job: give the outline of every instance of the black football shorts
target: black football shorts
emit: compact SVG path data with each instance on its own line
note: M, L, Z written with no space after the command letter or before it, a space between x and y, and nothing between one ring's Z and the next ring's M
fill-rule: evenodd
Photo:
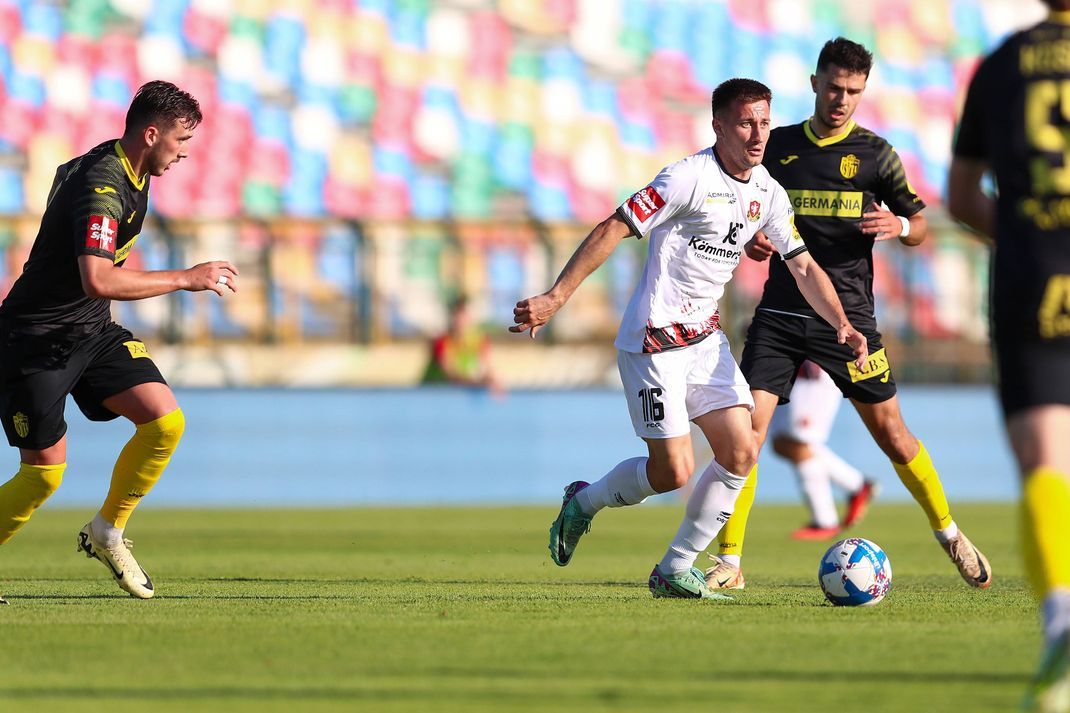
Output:
M102 405L104 400L142 383L167 383L141 343L127 330L112 322L102 333L89 337L63 338L29 335L10 330L0 330L0 417L9 442L14 447L39 450L52 446L66 433L64 410L67 394L71 395L84 415L92 421L109 421L119 416Z
M752 390L768 391L778 396L780 404L787 403L799 368L803 361L810 360L827 372L845 397L864 403L878 403L888 400L896 394L896 386L880 334L874 329L859 329L867 337L870 356L865 372L856 369L852 350L848 345L837 343L835 330L823 320L758 309L749 327L740 366Z
M999 386L999 394L1004 416L1009 417L1021 411L1035 407L1049 405L1070 405L1070 339L1045 340L996 340L994 347Z

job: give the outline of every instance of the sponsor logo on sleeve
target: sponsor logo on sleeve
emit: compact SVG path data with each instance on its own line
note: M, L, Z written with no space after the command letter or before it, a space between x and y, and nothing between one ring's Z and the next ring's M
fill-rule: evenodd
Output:
M126 346L132 358L151 358L144 343L136 340L128 341L123 343Z
M112 252L114 249L117 224L115 220L107 216L91 215L88 222L85 247Z
M626 205L633 214L638 218L640 222L645 222L665 204L664 200L653 186L649 186L636 193L626 201Z
M98 187L94 187L94 191L99 194L116 193L118 192L112 187L108 186L102 186Z

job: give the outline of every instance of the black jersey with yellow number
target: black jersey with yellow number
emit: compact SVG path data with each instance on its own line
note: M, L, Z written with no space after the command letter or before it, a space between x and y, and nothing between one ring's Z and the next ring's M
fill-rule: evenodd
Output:
M848 317L857 326L874 324L872 237L861 233L862 214L875 202L884 203L897 215L909 217L926 207L909 184L898 155L883 138L851 122L846 133L823 139L812 133L808 120L799 124L777 128L771 132L763 163L773 178L786 189L795 211L795 222L813 258L828 273ZM770 262L769 275L759 307L810 316L816 315L801 293L783 260L775 255Z
M53 334L75 337L100 333L110 322L110 299L88 297L83 291L78 260L80 255L96 255L113 261L118 267L124 263L141 230L148 203L149 177L136 177L118 141L113 140L101 144L58 168L38 233L23 271L0 306L0 318L8 329L28 334Z
M985 161L993 170L998 188L998 204L993 265L993 315L997 340L1070 339L1070 129L1070 13L1055 13L1045 22L1012 35L980 65L970 85L954 148L954 156Z

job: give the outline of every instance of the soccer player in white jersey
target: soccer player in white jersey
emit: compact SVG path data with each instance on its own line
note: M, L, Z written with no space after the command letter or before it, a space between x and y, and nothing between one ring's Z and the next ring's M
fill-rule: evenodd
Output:
M788 402L775 410L769 429L771 444L775 453L791 463L797 475L804 499L810 512L810 522L791 533L794 540L823 540L832 538L861 519L878 490L877 482L865 478L861 472L830 449L827 444L836 415L844 399L839 389L828 375L813 362L805 361L800 368ZM837 511L833 491L833 484L848 493L847 507L842 522Z
M719 324L718 302L742 254L742 247L756 231L763 230L787 262L804 295L823 318L835 327L837 341L850 345L861 369L869 356L866 340L848 321L828 277L810 257L794 223L788 196L761 165L770 129L770 89L751 79L731 79L718 86L712 94L713 127L717 144L664 168L652 183L635 194L593 230L579 246L549 291L518 302L510 331L536 333L561 308L583 280L605 261L614 248L628 235L649 239L649 258L617 333L618 365L635 432L648 445L648 455L624 460L593 484L577 480L566 487L561 509L550 530L550 554L557 565L568 565L581 536L589 530L593 516L603 508L638 504L652 494L678 489L689 480L695 467L688 421L695 422L707 439L716 457L701 475L689 498L684 519L664 558L654 567L648 582L654 597L721 599L727 597L711 589L694 563L732 513L736 498L757 458L750 415L754 402Z

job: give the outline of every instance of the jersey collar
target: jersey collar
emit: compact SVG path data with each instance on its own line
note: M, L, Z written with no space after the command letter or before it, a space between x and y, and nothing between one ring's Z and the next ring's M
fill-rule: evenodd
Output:
M710 148L714 158L724 175L728 177L737 183L746 184L750 183L750 178L746 179L741 179L733 175L727 170L717 152L714 146ZM753 176L753 168L752 170L751 176Z
M837 135L824 138L817 137L812 130L810 126L810 120L808 119L803 121L803 129L807 138L818 147L823 147L837 143L847 138L857 124L853 119L849 120L846 130Z
M137 177L128 158L125 153L121 145L120 141L117 140L114 145L116 151L128 178L138 191L143 190L145 183L145 177Z

